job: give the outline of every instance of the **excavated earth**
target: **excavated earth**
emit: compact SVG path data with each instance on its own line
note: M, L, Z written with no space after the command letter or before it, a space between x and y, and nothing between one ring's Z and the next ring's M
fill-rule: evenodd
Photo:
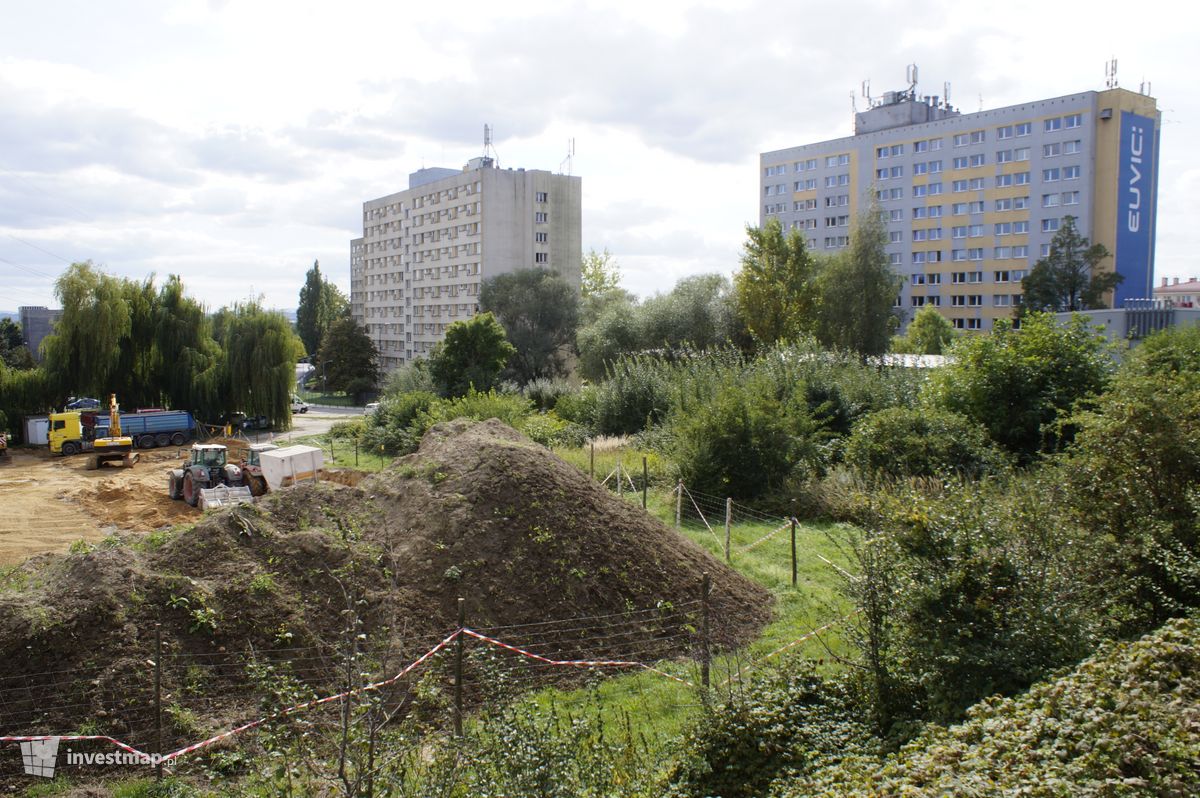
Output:
M252 712L262 696L246 682L246 659L286 662L289 671L318 690L332 685L350 621L367 650L388 652L389 662L406 662L456 627L458 598L463 597L467 625L476 628L539 624L517 642L559 659L629 656L636 645L660 658L695 656L701 619L700 586L705 572L712 578L711 642L716 649L752 640L770 617L770 595L677 533L497 420L440 424L428 432L417 452L354 484L308 483L267 496L258 504L211 511L194 527L106 541L87 552L38 555L0 577L0 735L23 729L54 733L83 725L129 739L145 733L157 623L162 625L164 690L171 700L194 708L187 724L175 722L169 737L185 740L195 727L211 729ZM645 610L663 607L662 619Z

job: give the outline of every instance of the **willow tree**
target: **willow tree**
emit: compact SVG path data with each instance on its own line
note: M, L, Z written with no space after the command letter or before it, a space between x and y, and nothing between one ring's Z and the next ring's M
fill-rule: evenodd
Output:
M43 341L44 361L49 383L55 391L63 394L82 393L99 396L109 393L121 367L122 348L128 341L132 326L132 315L121 280L99 271L89 261L72 264L56 282L55 292L63 311L53 333Z
M221 389L223 409L228 412L239 411L253 416L264 415L281 425L290 423L290 402L295 382L295 364L304 353L303 344L293 331L290 323L281 313L265 311L256 301L223 309L214 320L214 332L221 345L220 378L213 381L215 387Z
M188 408L204 414L219 405L217 387L221 348L212 337L212 323L199 302L185 295L181 279L176 275L170 275L158 293L155 311L154 343L158 359L157 385L172 407Z

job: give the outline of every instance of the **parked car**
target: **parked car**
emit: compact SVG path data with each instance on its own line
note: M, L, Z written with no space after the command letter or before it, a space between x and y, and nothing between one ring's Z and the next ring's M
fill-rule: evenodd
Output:
M307 413L309 409L309 405L303 401L297 396L293 396L291 402L291 412L294 414L300 414Z
M83 397L81 398L72 398L67 404L65 410L92 410L101 408L101 404L99 400L94 398Z
M380 402L372 402L365 405L364 410L364 415L369 415L373 413L380 408Z

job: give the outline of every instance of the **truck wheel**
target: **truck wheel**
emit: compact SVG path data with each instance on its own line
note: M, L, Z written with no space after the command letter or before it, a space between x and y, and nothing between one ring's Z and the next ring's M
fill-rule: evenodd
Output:
M170 444L174 446L182 446L186 441L186 436L181 432L176 432L170 436Z
M146 434L139 437L137 441L138 448L145 449L154 448L156 444L154 435L150 434Z
M154 436L156 447L164 447L170 445L170 436L166 433L159 433Z
M73 441L69 441L62 444L61 450L63 455L68 456L72 456L78 453L80 450L79 444Z
M183 497L186 503L193 507L197 506L199 498L199 492L195 485L191 471L184 474L183 487Z

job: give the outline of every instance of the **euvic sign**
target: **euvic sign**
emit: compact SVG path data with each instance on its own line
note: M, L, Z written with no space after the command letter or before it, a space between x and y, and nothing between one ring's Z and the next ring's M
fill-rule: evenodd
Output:
M1119 154L1119 173L1116 254L1116 267L1125 278L1116 293L1116 306L1125 298L1144 298L1149 290L1153 243L1155 199L1154 192L1154 156L1155 128L1153 119L1128 112L1122 112Z

